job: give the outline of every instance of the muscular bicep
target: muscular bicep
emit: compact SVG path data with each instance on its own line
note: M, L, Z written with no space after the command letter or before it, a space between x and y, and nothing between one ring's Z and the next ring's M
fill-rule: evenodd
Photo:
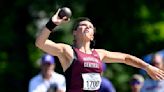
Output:
M48 39L49 36L51 32L45 27L46 28L43 28L39 35L37 37L35 43L36 46L41 49L45 52L46 52L55 56L58 56L61 52L62 54L63 48L65 44L56 43Z
M109 63L113 63L117 62L121 63L125 63L125 59L127 55L128 54L126 54L119 52L114 52L104 51L105 55L104 56L103 61Z
M66 44L58 43L56 43L50 40L46 40L42 48L41 49L46 52L55 56L58 56L63 53L63 50Z

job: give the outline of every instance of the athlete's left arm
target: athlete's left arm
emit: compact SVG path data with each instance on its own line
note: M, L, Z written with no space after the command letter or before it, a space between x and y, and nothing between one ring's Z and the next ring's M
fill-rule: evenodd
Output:
M98 50L98 52L102 61L108 63L113 62L124 63L131 66L138 68L144 69L153 79L157 79L158 80L163 79L164 81L164 71L161 70L149 64L142 60L143 59L137 58L138 57L132 55L119 52L110 52L106 50Z

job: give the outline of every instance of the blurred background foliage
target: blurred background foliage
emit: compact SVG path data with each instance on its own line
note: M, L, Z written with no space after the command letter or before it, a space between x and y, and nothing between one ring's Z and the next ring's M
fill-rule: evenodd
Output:
M30 78L39 72L39 67L38 63L39 59L43 52L36 48L35 44L35 38L37 34L40 29L58 8L65 6L70 7L73 13L73 15L70 22L62 25L58 28L56 32L51 34L50 39L51 39L57 42L62 42L72 44L71 26L75 18L82 16L89 17L93 22L96 27L97 31L95 36L96 44L95 48L102 48L106 49L110 51L115 51L127 53L134 55L141 58L143 55L163 49L164 45L164 1L162 0L98 0L14 0L10 1L6 0L0 0L0 19L1 17L0 26L0 65L0 92L27 92L28 88L28 83ZM122 64L108 64L108 69L104 74L112 81L118 92L129 92L130 90L128 82L132 74L138 73L138 69ZM61 67L57 66L56 72L63 73Z

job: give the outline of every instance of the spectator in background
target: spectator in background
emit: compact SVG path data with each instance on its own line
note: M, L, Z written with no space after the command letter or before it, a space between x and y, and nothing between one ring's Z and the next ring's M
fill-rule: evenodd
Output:
M152 60L152 65L153 65L158 68L164 70L164 60L161 54L160 54L157 53L153 55Z
M130 79L131 92L141 92L141 89L144 83L144 77L142 75L138 74L134 74L131 80Z
M109 79L104 76L100 77L102 78L102 81L100 87L99 92L116 92L116 90L112 83ZM106 68L106 64L104 63L102 63L102 67L103 71L102 74L102 76L104 71L105 73Z
M66 89L65 78L63 75L59 74L58 73L54 71L55 67L55 58L52 56L48 54L45 54L41 59L41 72L37 75L32 78L29 83L29 91L27 92L65 92Z
M164 80L158 81L154 80L147 76L146 77L146 78L143 86L141 90L141 92L164 92ZM153 54L152 58L152 62L151 62L153 66L154 66L160 69L164 70L164 60L161 54L157 53Z

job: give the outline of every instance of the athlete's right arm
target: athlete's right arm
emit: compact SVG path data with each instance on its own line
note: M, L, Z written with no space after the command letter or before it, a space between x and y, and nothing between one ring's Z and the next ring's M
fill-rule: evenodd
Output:
M57 43L56 43L48 39L49 36L52 30L51 30L46 26L44 27L43 28L38 36L37 36L35 44L36 46L45 52L46 52L55 56L59 56L63 51L64 47L66 47L65 45L67 44ZM61 23L66 21L66 19L65 21L66 17L63 17L61 20L58 16L58 12L59 14L60 8L55 15L54 14L50 20L52 20L52 21L51 25L53 22L56 26L61 24Z
M49 31L46 27L44 28L43 29L39 35L37 36L35 44L36 44L36 46L45 52L46 52L55 56L57 56L61 53L62 53L64 45L65 44L56 43L48 39L49 35L50 35L51 31Z
M52 30L51 29L58 25L62 24L61 23L69 21L70 19L66 17L63 17L61 20L58 16L58 12L59 14L60 8L55 15L51 17L53 18L49 19L53 21L49 21L46 25L41 31L39 35L37 36L35 44L36 46L45 52L58 57L61 64L64 70L66 70L70 64L71 61L72 63L73 55L73 51L70 45L65 44L61 43L56 43L48 39L49 36ZM47 24L50 24L48 27Z

